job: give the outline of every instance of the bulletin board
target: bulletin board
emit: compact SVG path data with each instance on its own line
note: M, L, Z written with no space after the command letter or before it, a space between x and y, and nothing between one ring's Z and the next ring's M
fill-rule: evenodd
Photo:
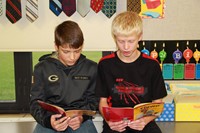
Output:
M101 11L97 13L90 9L90 11L85 18L76 12L70 17L69 17L62 13L57 17L49 10L49 0L39 0L39 17L36 21L32 23L27 20L25 14L25 10L26 0L21 0L22 4L22 18L17 23L13 24L9 22L5 15L5 0L3 0L3 10L4 14L0 18L0 51L50 51L54 50L54 30L57 25L66 20L72 20L78 23L83 31L85 40L84 45L84 51L112 51L116 49L115 44L112 38L111 33L111 24L114 17L119 13L126 10L126 0L117 0L117 12L111 18L107 18ZM200 0L165 0L164 18L160 19L143 19L144 29L143 40L200 40L200 10L199 6L200 4Z

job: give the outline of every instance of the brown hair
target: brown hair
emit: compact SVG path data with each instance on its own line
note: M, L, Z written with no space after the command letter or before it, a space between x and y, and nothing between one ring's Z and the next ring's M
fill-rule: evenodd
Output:
M57 46L64 45L68 45L69 47L77 49L78 48L82 46L84 41L84 39L82 31L77 23L72 21L66 21L60 24L56 27L54 35L55 35L55 43Z

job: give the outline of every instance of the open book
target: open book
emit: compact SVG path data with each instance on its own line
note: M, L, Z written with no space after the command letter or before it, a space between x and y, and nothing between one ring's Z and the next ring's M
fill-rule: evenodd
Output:
M47 103L43 101L38 100L39 105L44 109L51 112L58 114L62 114L64 116L74 117L79 115L83 115L94 116L96 113L96 111L88 110L68 110L66 111L62 108L58 106L51 104Z
M156 116L160 116L164 108L164 103L142 103L137 105L133 108L131 107L103 107L103 113L105 120L109 121L113 121L130 120L134 120L147 116L152 116L152 115Z

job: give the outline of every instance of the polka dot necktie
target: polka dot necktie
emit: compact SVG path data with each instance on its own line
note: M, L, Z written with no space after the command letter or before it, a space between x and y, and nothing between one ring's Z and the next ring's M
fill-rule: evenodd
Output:
M115 15L116 11L116 0L104 0L104 4L102 10L103 13L109 18L111 18L114 13Z
M102 8L104 3L104 0L91 0L91 8L94 12L98 13Z

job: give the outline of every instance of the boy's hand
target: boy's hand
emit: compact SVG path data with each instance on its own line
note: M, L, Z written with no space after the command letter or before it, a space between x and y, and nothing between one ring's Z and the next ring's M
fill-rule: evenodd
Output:
M81 125L83 120L83 117L80 115L79 115L75 117L70 119L68 124L69 124L70 127L74 130L78 129Z
M52 115L50 121L51 121L51 125L53 128L54 129L57 131L63 131L67 129L69 120L70 120L70 117L60 117L63 115L59 114L54 114L56 115Z
M146 125L145 119L143 118L133 121L130 121L128 124L129 127L136 130L142 131Z
M107 121L107 122L111 129L116 131L121 132L125 131L128 124L128 122L127 121L123 121L115 122Z

